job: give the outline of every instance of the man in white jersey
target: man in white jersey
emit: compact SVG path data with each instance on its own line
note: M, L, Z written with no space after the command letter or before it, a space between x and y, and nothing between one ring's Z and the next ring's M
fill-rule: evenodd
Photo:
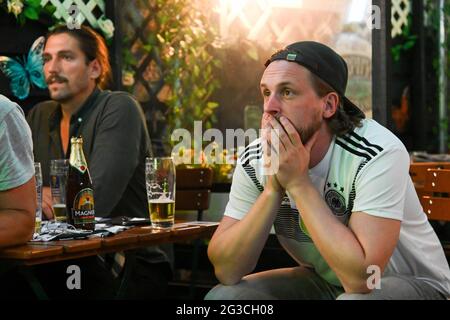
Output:
M20 244L30 240L33 234L35 221L36 199L31 133L30 129L25 119L22 109L4 96L0 94L0 248L8 246Z
M207 294L206 299L441 299L450 296L450 271L441 244L424 214L409 175L409 156L403 144L389 131L373 120L365 119L364 115L345 95L348 73L346 62L330 48L320 43L307 41L295 43L276 53L268 60L260 85L264 103L262 127L277 132L278 151L270 134L254 142L240 155L233 179L229 202L222 220L209 245L208 254L220 283ZM251 275L273 225L281 246L299 263L299 267L271 270ZM264 159L270 158L279 160L278 171L264 176Z

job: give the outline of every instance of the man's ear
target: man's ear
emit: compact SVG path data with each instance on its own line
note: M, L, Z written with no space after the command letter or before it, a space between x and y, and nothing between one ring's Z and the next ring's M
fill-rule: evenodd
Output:
M102 70L101 66L97 59L92 60L89 65L90 74L90 78L92 79L96 79L99 77L100 77Z
M335 92L329 92L324 98L324 104L325 102L323 116L327 119L333 116L336 112L339 105L339 97L337 93Z

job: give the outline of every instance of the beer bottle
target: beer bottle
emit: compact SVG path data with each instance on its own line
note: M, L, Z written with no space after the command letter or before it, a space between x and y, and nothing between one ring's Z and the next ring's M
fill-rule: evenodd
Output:
M71 137L71 150L69 164L70 162L67 183L67 192L66 205L68 212L68 223L73 225L76 229L95 230L95 218L94 201L92 183L83 150L82 146L83 142L82 138Z

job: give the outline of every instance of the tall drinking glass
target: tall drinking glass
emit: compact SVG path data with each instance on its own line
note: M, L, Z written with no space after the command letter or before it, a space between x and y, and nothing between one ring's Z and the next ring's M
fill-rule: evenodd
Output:
M172 157L155 157L151 158L147 158L145 171L147 195L149 208L150 220L153 227L158 229L171 228L174 223L175 200L176 178L175 166Z
M36 186L37 204L35 218L35 233L40 233L41 229L42 215L42 176L41 165L39 162L35 162L34 165L35 174Z
M67 178L69 166L69 159L56 159L50 161L50 183L52 199L54 216L56 221L61 222L67 222L66 198Z

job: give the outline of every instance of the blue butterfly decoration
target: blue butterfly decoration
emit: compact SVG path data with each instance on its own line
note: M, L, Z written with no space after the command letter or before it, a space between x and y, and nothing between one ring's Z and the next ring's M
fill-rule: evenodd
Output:
M22 59L18 58L12 58L5 56L0 56L0 69L10 80L10 85L12 93L21 100L25 99L29 95L31 84L43 89L47 88L43 72L43 61L42 54L45 42L45 38L42 36L34 41L27 56Z

